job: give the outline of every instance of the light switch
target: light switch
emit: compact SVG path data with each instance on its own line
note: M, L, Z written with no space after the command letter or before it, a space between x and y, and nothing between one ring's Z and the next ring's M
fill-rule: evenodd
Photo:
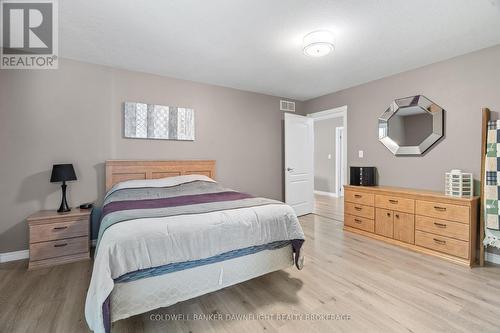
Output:
M363 158L364 156L364 151L363 150L359 150L358 152L358 156L359 158Z
M332 157L331 154L328 154L327 158L328 158L330 161Z

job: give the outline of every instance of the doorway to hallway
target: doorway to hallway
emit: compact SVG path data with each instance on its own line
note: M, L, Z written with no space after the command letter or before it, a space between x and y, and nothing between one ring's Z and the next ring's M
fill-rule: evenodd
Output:
M346 157L347 137L346 114L347 106L342 107L310 114L308 116L314 119L314 213L326 217L341 221L343 220L343 187L346 183L346 174L347 168Z

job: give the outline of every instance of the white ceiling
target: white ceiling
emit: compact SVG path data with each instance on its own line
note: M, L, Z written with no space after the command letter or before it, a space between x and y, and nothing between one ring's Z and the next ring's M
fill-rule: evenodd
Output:
M60 56L88 62L258 92L301 100L305 100L390 75L494 45L500 44L500 0L288 0L105 0L59 1ZM335 52L323 58L310 58L302 53L302 36L315 29L328 29L335 33Z

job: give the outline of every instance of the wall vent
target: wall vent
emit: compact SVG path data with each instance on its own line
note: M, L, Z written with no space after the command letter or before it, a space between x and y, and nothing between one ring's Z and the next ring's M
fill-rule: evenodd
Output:
M295 112L295 102L283 100L280 100L280 110L282 111Z

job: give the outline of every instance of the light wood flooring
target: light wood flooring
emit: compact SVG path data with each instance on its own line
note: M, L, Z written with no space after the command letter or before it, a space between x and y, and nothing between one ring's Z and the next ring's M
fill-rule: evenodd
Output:
M266 275L238 285L191 300L114 323L112 332L346 332L500 332L500 266L468 268L383 243L358 235L342 232L342 222L312 214L300 218L306 237L304 248L306 256L305 268L301 271L291 268ZM84 317L84 301L91 273L91 262L82 262L36 271L26 271L27 261L0 264L0 332L88 332ZM280 320L265 318L258 320L221 320L215 321L193 320L150 320L151 314L199 314L252 314L256 315L299 314L348 315L350 320ZM317 203L317 213L324 215L341 203L326 204L331 197Z
M314 214L332 219L343 222L344 206L344 201L343 197L338 198L322 195L315 194L314 199L315 197Z

